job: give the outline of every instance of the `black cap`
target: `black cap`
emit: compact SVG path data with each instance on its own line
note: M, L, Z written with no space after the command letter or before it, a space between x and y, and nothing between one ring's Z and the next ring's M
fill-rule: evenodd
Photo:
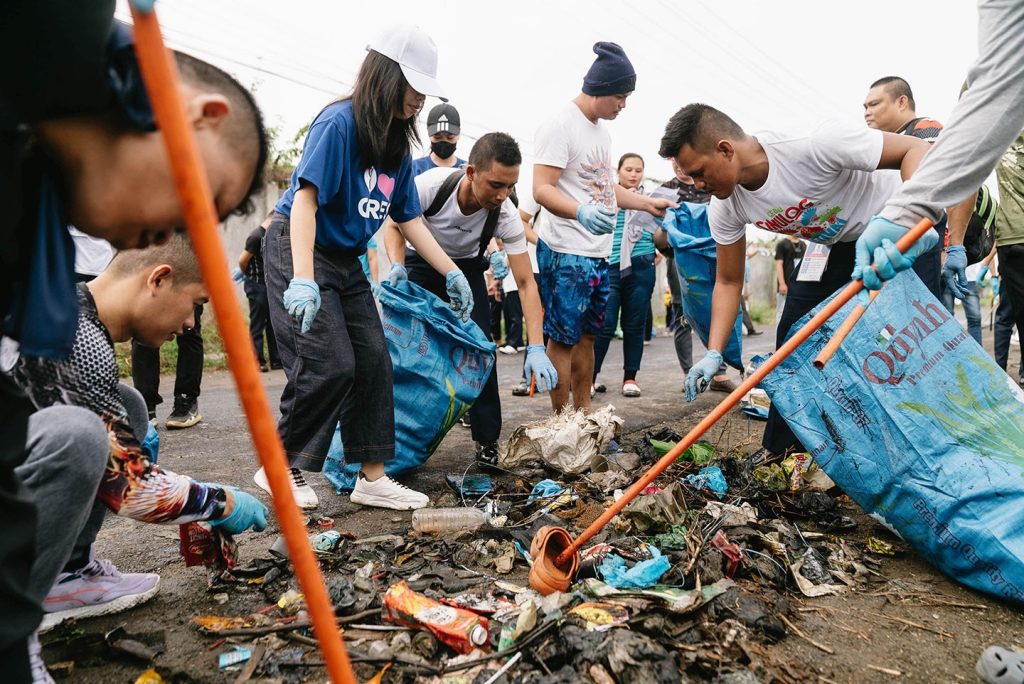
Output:
M458 111L450 104L444 103L436 106L430 110L427 119L427 127L428 135L432 136L438 133L450 133L456 135L460 135L460 117Z

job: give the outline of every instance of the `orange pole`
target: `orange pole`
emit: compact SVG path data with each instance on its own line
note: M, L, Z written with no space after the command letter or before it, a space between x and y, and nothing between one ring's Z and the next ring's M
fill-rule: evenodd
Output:
M867 305L857 304L848 316L839 327L825 346L813 361L813 365L817 370L822 370L838 349L841 344L852 330L863 314L866 310ZM876 297L880 290L870 291L869 298L869 305Z
M174 179L191 239L213 303L217 321L226 349L229 366L234 378L259 458L272 490L272 501L300 586L305 598L326 667L332 682L356 684L356 679L335 622L334 611L291 489L284 451L257 368L255 353L244 322L231 279L224 263L224 252L217 228L218 221L205 173L185 112L178 84L178 73L170 53L164 45L155 11L140 11L129 1L134 22L136 54L159 128L162 133L169 156Z
M555 560L556 566L564 566L582 547L592 537L639 494L647 486L677 460L679 456L695 442L734 406L770 372L780 364L801 344L844 305L863 289L863 280L854 280L788 340L765 362L720 403L681 440L657 462L615 502L574 540ZM923 219L895 244L903 253L933 225L928 219Z

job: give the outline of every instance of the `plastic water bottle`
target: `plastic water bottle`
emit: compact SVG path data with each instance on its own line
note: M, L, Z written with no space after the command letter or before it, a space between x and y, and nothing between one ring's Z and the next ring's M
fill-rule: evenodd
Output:
M454 507L452 508L427 508L415 510L412 516L412 523L413 529L419 532L438 533L467 530L471 531L478 529L487 522L485 512L480 509L468 507Z

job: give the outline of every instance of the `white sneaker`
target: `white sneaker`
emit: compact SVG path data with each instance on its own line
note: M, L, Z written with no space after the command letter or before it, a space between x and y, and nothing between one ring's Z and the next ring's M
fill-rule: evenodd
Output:
M306 510L318 508L319 503L318 498L312 487L305 481L301 471L295 468L289 468L292 493L298 506L302 509ZM269 494L272 494L263 466L254 475L254 482L262 489Z
M83 618L118 613L148 601L159 590L160 576L152 573L120 573L110 560L94 559L86 566L74 572L59 574L43 603L44 614L38 633L44 633L52 629L68 618Z
M413 510L426 507L429 502L429 496L408 488L385 475L373 481L367 480L360 471L355 486L350 496L350 500L355 504L400 510Z
M641 397L641 391L638 385L634 380L624 382L621 392L624 397Z
M41 654L41 646L38 637L39 632L37 631L30 636L28 642L28 653L33 684L55 684L54 680L49 673Z
M514 355L518 353L516 347L509 345L505 345L498 348L498 351L503 354L510 355Z

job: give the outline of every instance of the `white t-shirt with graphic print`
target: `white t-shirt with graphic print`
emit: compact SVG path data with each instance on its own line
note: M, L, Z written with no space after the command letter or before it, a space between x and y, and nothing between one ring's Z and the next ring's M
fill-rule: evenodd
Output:
M823 244L855 241L863 231L869 219L881 211L888 199L901 184L900 175L886 171L876 171L882 153L883 137L880 131L864 127L848 127L826 122L809 135L789 137L770 132L759 132L755 136L766 152L769 162L768 178L762 187L752 191L739 186L727 200L712 198L708 211L711 234L719 244L732 244L744 236L747 223L779 234L795 234L804 239Z
M534 137L535 163L563 169L555 188L577 202L599 204L617 212L611 161L611 138L603 122L591 123L574 102L569 102L558 114L539 127ZM537 234L553 251L589 257L605 258L610 255L612 247L612 235L595 236L589 232L576 220L561 218L542 208L535 225Z
M438 212L430 217L423 217L424 222L444 252L452 259L474 258L479 252L481 235L489 212L482 208L467 216L461 210L457 202L458 188L456 188ZM504 248L508 254L519 254L527 251L527 242L518 210L510 198L503 202L494 236L504 242ZM439 167L423 172L414 179L423 211L431 205L445 179L451 174L458 172L458 168Z

